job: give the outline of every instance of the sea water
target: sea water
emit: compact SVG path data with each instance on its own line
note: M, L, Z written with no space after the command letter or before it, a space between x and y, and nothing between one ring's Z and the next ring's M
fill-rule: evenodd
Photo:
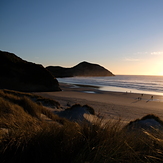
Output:
M127 92L137 93L146 94L159 95L163 95L163 76L148 76L130 75L115 75L117 76L105 77L80 77L62 78L57 78L59 82L72 84L91 85L100 87L99 89L104 91L108 91Z

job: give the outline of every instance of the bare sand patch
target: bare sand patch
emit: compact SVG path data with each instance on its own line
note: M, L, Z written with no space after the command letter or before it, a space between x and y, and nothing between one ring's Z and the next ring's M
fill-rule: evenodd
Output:
M140 118L148 114L154 114L158 116L162 119L163 119L163 96L154 95L152 100L151 97L153 95L145 94L143 95L134 93L112 92L106 91L102 91L96 88L97 87L86 86L88 87L80 86L76 86L69 84L60 83L60 87L61 87L63 91L59 92L37 92L36 94L49 98L56 100L60 103L62 108L64 109L75 104L88 105L94 108L95 112L106 120L111 119L122 119L122 121L127 122L128 122L135 119Z

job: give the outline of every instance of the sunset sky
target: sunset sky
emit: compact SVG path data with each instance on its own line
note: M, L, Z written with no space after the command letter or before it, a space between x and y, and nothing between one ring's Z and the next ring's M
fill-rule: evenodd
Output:
M115 74L142 75L163 75L163 0L0 0L0 50L14 53L18 56L25 60L41 64L44 66L50 66L48 65L69 67L73 66L83 61L100 64L111 71Z

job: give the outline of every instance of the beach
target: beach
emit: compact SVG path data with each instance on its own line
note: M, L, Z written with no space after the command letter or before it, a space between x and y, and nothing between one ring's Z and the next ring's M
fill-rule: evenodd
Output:
M95 86L89 86L60 83L60 88L61 86L62 91L58 92L40 92L34 93L45 97L50 98L55 100L59 102L60 103L62 108L65 109L75 104L88 105L94 108L96 114L101 116L105 120L116 120L120 119L125 123L127 123L136 119L141 118L146 115L149 114L154 114L162 119L163 119L163 96L148 94L140 94L129 92L119 92L103 91L99 89Z

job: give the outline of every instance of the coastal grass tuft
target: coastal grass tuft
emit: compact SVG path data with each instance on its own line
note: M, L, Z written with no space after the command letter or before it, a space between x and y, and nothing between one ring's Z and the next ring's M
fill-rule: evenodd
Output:
M113 121L109 121L105 124L100 120L98 120L92 124L85 122L78 124L59 117L51 112L41 105L37 104L27 97L22 97L7 93L1 90L0 93L0 162L5 163L11 162L20 163L44 163L46 162L51 163L55 162L60 163L83 163L87 162L92 163L116 163L123 162L127 163L148 162L153 163L162 162L163 156L163 135L161 131L159 131L154 135L148 131L144 131L143 134L135 132L126 132L123 127L121 120ZM42 115L47 116L50 120L46 120L42 118Z
M6 93L8 98L11 96L12 97L16 96L17 97L25 97L23 96L27 97L38 104L46 106L49 106L53 108L58 108L56 109L60 108L60 104L56 101L49 98L46 98L32 93L20 92L12 90L3 89L3 91L2 89L0 95L2 95L2 91L5 95Z

